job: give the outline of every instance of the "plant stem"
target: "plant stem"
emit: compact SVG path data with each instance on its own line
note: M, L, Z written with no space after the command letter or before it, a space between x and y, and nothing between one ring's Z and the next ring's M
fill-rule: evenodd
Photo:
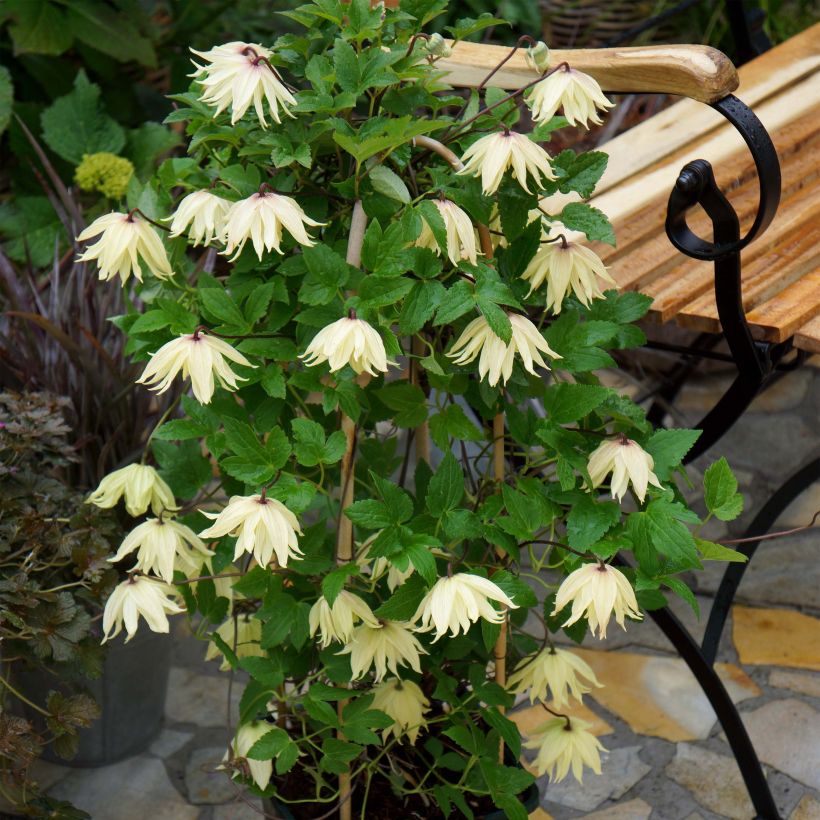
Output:
M503 484L505 476L504 437L505 414L502 410L493 417L493 470L494 478L500 488ZM507 623L507 610L504 606L504 620L501 624L500 632L494 646L495 678L496 683L503 688L506 688ZM499 763L503 764L504 756L504 742L502 738L499 747ZM506 554L500 548L495 551L500 559ZM499 707L500 711L504 712L503 707Z
M7 688L11 693L21 701L42 715L48 718L52 715L46 710L31 701L21 693L4 678L0 676L0 684Z
M342 411L341 420L341 429L345 436L345 449L341 464L341 493L337 535L336 557L337 563L353 561L353 524L345 515L345 511L354 500L356 430L356 423ZM361 200L356 200L352 214L346 259L349 264L355 267L361 267L361 255L367 221ZM351 783L350 770L339 775L339 797L338 808L340 820L352 820ZM337 705L337 713L341 722L346 701L340 700ZM343 732L339 730L336 735L340 740L344 740Z

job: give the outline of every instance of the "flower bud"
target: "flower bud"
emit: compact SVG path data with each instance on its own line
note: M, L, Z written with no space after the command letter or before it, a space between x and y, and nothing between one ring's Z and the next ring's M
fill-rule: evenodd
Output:
M452 49L440 33L433 33L426 42L426 49L429 54L435 57L444 58L450 57L452 53Z
M535 46L529 47L526 52L526 60L529 66L539 73L543 73L548 70L550 54L548 46L542 41L538 41Z

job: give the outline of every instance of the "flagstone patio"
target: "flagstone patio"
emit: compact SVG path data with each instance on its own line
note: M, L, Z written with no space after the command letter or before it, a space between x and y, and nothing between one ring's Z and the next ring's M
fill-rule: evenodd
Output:
M581 652L603 684L571 712L588 721L607 749L601 777L588 773L582 786L570 780L550 786L542 779L542 807L530 816L535 820L585 818L589 820L711 820L718 817L748 820L754 815L740 775L709 704L683 662L675 657L662 633L648 619L623 633L612 627L608 641L585 640ZM791 820L820 820L820 526L807 531L763 544L740 589L719 653L719 672L742 714L763 763L782 817ZM71 801L98 820L166 820L242 820L262 817L259 802L245 797L219 772L214 771L226 747L227 677L202 659L205 647L184 634L183 621L176 620L176 651L163 731L146 753L106 768L82 771L42 763L38 775L55 796ZM711 458L725 454L737 472L748 504L740 520L709 534L712 539L740 534L758 507L785 478L819 452L820 360L808 366L785 377L757 402L714 451L694 464L693 481ZM726 376L718 373L691 383L675 403L675 423L693 423L714 401ZM778 529L806 524L820 507L820 485L815 485L789 508L778 523ZM719 574L711 569L697 577L696 589L702 612L708 612ZM524 702L513 715L524 731L544 719L544 710ZM683 602L674 601L674 609L697 635L699 621ZM235 704L239 686L230 693Z

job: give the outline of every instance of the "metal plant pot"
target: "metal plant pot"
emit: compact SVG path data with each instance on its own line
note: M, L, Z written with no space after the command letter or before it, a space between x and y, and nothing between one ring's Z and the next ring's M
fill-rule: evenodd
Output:
M100 679L84 681L84 686L100 706L101 716L88 729L79 729L79 746L77 755L72 760L64 761L47 748L43 757L59 764L77 767L93 767L107 765L143 751L159 733L163 718L171 659L172 641L169 635L156 634L143 627L126 646L121 636L110 642ZM17 685L36 703L44 703L50 690L69 692L71 688L44 669L26 668L21 665L13 671ZM25 716L38 728L42 728L42 717L25 706Z

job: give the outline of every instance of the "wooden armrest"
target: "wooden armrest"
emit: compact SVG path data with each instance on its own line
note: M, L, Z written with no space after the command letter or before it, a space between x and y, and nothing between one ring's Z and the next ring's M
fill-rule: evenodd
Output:
M594 77L605 91L663 93L688 97L704 103L716 102L738 87L738 75L729 58L717 49L696 45L658 45L654 46L592 49L554 50L550 51L550 64L554 66L565 61L571 66ZM493 68L510 53L510 47L463 42L454 44L451 57L437 61L436 66L448 73L447 82L458 87L476 87ZM522 48L491 78L487 85L512 90L531 82L538 74L526 64L525 53Z

